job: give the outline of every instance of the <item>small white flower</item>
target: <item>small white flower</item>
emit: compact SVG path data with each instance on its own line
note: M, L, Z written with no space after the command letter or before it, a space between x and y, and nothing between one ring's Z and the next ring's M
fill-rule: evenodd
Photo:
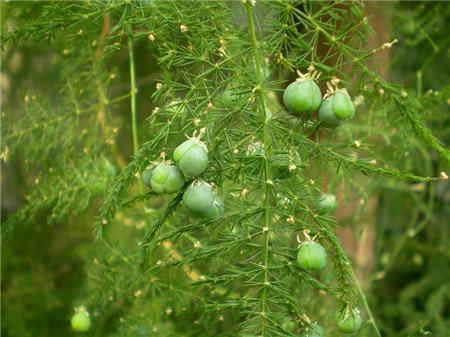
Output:
M180 30L182 33L186 33L188 30L188 26L184 24L181 24L180 26Z

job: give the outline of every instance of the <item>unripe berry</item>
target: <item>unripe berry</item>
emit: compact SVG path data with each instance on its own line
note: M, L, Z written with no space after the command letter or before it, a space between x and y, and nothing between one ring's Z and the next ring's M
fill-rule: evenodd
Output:
M142 180L145 186L146 185L147 187L151 187L151 182L153 170L149 168L148 168L144 170L141 175L142 176Z
M306 241L300 248L298 253L297 260L299 265L302 269L311 270L317 270L321 269L325 267L327 263L327 254L323 246L318 243L310 241Z
M300 333L300 337L324 337L324 331L322 327L317 324L312 324L303 329L301 335Z
M355 107L350 97L346 91L342 90L338 90L325 99L320 106L319 113L319 119L324 126L332 128L342 125L344 121L353 118L355 113Z
M186 176L195 177L201 174L206 170L208 163L208 157L206 145L197 138L195 137L186 141L177 147L174 152L173 156L175 161Z
M284 104L289 111L294 114L298 114L309 113L318 109L320 105L321 101L321 94L320 89L316 83L311 79L300 79L292 83L286 88L284 92L283 99Z
M90 330L91 324L91 320L88 312L84 310L76 312L72 317L71 320L71 327L76 331L82 332L86 332Z
M336 320L337 320L337 325L340 331L347 333L350 333L357 332L361 326L362 322L361 316L357 310L353 310L350 312L344 312L338 313Z
M203 181L195 181L185 190L183 197L183 203L190 211L199 216L205 216L211 212L215 198L215 196L209 184Z
M214 201L212 206L210 210L205 214L206 217L211 218L219 217L223 215L224 211L224 205L223 201L219 196L215 195Z
M318 117L322 124L327 127L332 128L337 127L343 124L343 120L337 118L333 111L332 107L332 103L333 101L332 97L329 97L324 100L320 106Z
M334 113L337 118L345 120L348 119L353 118L355 113L355 107L350 97L347 92L340 90L331 95L333 99L332 102L333 106L332 107Z
M159 194L166 193L174 193L180 190L184 185L185 181L182 173L176 166L163 163L160 163L152 172L151 182L151 186L154 192Z

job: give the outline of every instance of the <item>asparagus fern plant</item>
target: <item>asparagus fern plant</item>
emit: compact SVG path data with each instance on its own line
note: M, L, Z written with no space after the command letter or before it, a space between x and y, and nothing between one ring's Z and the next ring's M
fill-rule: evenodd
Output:
M362 316L361 335L381 337L376 314L372 310L335 232L338 225L332 211L322 212L320 204L323 193L334 194L343 187L336 207L358 203L362 209L382 181L431 182L447 178L450 155L423 121L421 103L413 91L385 80L368 65L381 49L390 49L395 40L374 48L367 45L371 30L360 2L244 1L123 1L56 2L38 5L41 15L33 21L3 30L1 42L5 52L31 45L42 46L46 54L39 60L26 60L45 69L41 76L47 90L23 93L21 102L6 102L2 116L2 161L21 161L31 186L24 205L1 225L4 237L13 237L18 227L63 224L93 208L99 211L92 221L96 239L83 290L72 305L85 307L92 321L88 325L93 336L322 336L321 325L329 336L341 331L356 331L357 320ZM317 109L297 116L286 109L282 99L285 88L308 70L321 76L316 80L324 96L328 81L346 88L356 107L356 116L337 128L329 128L318 118ZM207 170L198 177L185 176L185 185L172 195L148 187L142 174L165 160L175 161L173 150L188 138L200 133L209 153ZM182 195L199 180L205 180L224 201L224 212L214 217L195 217L187 208ZM397 157L413 138L422 143L439 157L439 168L428 177L414 171L412 162ZM330 262L321 272L300 267L297 260L298 249L311 240L322 247ZM24 12L17 3L3 6L19 23ZM54 74L49 82L45 72Z

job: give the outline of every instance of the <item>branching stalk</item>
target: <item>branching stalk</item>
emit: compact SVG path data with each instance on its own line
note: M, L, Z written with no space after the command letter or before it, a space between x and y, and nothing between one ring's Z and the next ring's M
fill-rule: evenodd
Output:
M136 84L135 69L134 59L133 40L131 32L128 37L128 48L129 52L130 72L131 94L131 109L132 127L133 147L133 151L135 155L138 151L139 147L138 138L137 119L136 98L137 88ZM144 190L143 187L142 179L139 175L138 184L140 193L142 194Z
M261 336L266 336L267 308L267 289L270 285L268 269L269 259L269 249L270 213L270 190L271 178L269 160L270 141L268 120L264 100L264 85L261 72L262 67L256 34L254 19L253 7L251 4L247 4L248 23L249 27L248 29L251 40L254 53L255 70L257 82L255 92L258 96L258 102L264 119L263 128L263 143L265 152L264 159L264 208L264 225L263 229L264 249L264 280L261 298L261 311L260 315L261 319Z
M353 281L360 296L367 314L369 318L369 320L377 337L382 337L382 336L379 329L375 319L373 315L369 305L365 294L353 270L353 268L351 268L351 274Z

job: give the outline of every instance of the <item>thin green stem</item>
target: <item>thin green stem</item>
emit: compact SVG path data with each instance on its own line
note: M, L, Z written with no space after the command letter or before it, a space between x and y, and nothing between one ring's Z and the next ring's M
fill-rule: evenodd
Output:
M254 91L258 94L258 102L264 117L263 126L263 141L265 153L264 160L264 216L263 234L264 246L264 263L263 267L264 279L263 287L261 297L261 311L260 315L261 319L261 336L264 337L266 334L267 312L267 289L270 285L268 268L269 260L269 242L270 220L271 216L270 211L270 194L271 178L269 160L270 140L268 123L269 119L266 111L264 99L264 85L261 72L262 66L256 34L254 19L253 6L248 3L247 5L248 23L249 28L248 29L254 52L254 58L257 83Z
M134 57L133 42L133 38L131 32L128 37L128 48L129 52L130 72L131 94L131 109L132 127L133 147L133 151L135 155L138 151L139 147L138 137L137 120L136 95L137 91L135 71ZM141 176L140 175L138 180L139 190L142 195L144 190Z
M369 305L365 294L353 270L353 268L350 268L353 281L360 296L363 303L365 309L369 318L369 320L372 325L374 330L377 337L382 337L382 336L379 329L375 319L373 315Z

